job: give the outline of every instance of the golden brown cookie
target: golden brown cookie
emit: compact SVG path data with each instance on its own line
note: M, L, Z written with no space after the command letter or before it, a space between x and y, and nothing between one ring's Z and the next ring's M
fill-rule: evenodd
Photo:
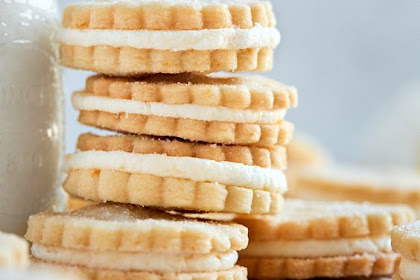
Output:
M84 92L97 96L146 102L157 102L166 104L179 105L188 104L202 106L213 106L224 107L234 109L266 110L285 109L297 106L298 100L296 88L288 86L274 80L259 76L248 76L242 77L230 75L198 75L187 73L188 74L168 75L159 74L151 75L147 75L135 78L123 78L111 77L103 75L96 75L88 78Z
M185 210L211 212L244 213L277 213L283 209L283 196L281 192L274 192L262 189L255 189L218 183L201 182L193 180L125 172L108 169L76 169L69 170L64 189L72 195L98 202L106 201L124 203L175 210Z
M376 236L387 235L395 226L407 223L415 219L415 215L410 208L403 206L377 205L365 203L343 202L332 202L310 201L294 199L286 199L283 212L279 215L273 216L240 216L235 219L238 223L244 224L250 231L250 239L255 241L282 240L294 240L346 238L355 238L363 236Z
M245 249L248 241L246 228L232 223L207 222L184 218L179 215L171 215L164 212L130 205L106 204L98 204L67 213L59 213L45 212L30 217L26 237L31 242L46 246L85 250L139 252L204 254L212 252L225 252Z
M62 26L66 28L89 29L106 29L139 30L143 29L154 30L185 30L218 29L234 28L247 29L257 26L268 27L274 27L276 24L270 1L195 1L187 4L181 1L149 1L136 2L130 1L114 1L104 2L100 4L94 3L73 4L69 6L64 10L62 22Z
M324 278L363 277L370 277L391 275L395 270L396 265L398 261L398 255L391 253L386 254L370 255L369 254L349 256L329 257L305 259L265 258L241 258L238 263L248 268L248 274L250 279L299 279Z
M21 238L16 236L12 234L8 234L0 232L0 269L22 268L27 266L29 261L29 247L27 242Z
M248 146L235 146L213 145L204 144L174 140L151 138L152 137L118 136L99 136L92 134L83 134L78 138L77 149L80 151L122 151L130 153L145 154L160 154L177 157L188 157L206 159L221 162L225 161L230 162L239 163L252 166L253 165L265 168L271 168L284 170L287 164L286 155L286 149L282 146L275 146L267 148Z
M191 50L187 51L176 51L144 49L140 49L129 47L96 46L88 47L61 43L60 50L61 64L66 67L97 72L112 75L130 76L138 74L151 73L167 73L171 74L189 72L200 72L207 73L223 71L233 72L246 71L262 72L271 70L273 66L273 48L252 48L237 50L225 50L207 51L203 50L195 51Z
M273 49L280 43L280 34L275 28L276 22L269 1L243 0L227 1L196 1L192 2L170 1L150 1L134 2L130 1L110 2L94 2L75 4L65 8L60 37L62 64L69 67L116 75L130 75L142 73L165 73L239 71L265 71L272 68Z
M239 263L249 268L250 278L263 279L267 278L286 279L304 279L322 277L357 277L390 276L394 271L399 258L397 254L393 254L390 242L390 232L395 225L400 225L414 220L414 213L409 207L366 204L346 202L322 202L286 199L284 210L281 215L273 216L238 216L233 220L248 227L250 239L249 247L240 253Z
M411 206L418 212L420 209L420 174L414 170L393 168L380 168L347 166L339 166L337 165L326 168L310 168L310 167L293 170L293 181L292 188L294 197L311 199L344 201L349 200L361 202L368 201L375 203L398 204L405 204Z
M147 135L176 137L192 141L200 141L210 143L249 145L264 147L276 145L286 145L292 138L294 126L290 123L284 121L277 124L252 124L221 122L211 122L195 120L160 117L121 113L112 113L97 111L81 111L79 117L79 121L83 124L103 129L120 132L142 135Z

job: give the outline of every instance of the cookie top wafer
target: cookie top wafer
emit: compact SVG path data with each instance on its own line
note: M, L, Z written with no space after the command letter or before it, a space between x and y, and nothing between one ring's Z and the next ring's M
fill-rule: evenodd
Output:
M189 104L194 105L224 107L234 109L269 110L280 109L286 109L292 107L296 107L298 102L297 91L295 87L285 85L274 80L262 77L254 76L243 77L228 75L203 75L189 74L167 75L157 74L155 75L148 75L134 79L130 78L119 78L100 75L96 75L88 78L84 92L96 96L100 96L121 99L125 99L150 103L154 102L177 105Z
M213 252L224 252L244 249L248 244L247 229L240 225L225 223L207 222L184 218L178 215L171 215L160 211L128 205L108 204L100 204L91 206L68 213L54 213L46 212L30 217L26 237L29 241L42 245L68 248L72 249L111 250L131 252L190 253L196 253L203 254Z
M231 0L227 1L221 0L182 1L176 0L148 0L144 1L128 0L121 1L92 1L83 3L73 4L67 7L63 14L62 26L66 28L91 29L143 30L141 29L154 30L190 30L235 28L248 29L256 26L267 27L274 27L276 23L270 1L246 0Z
M413 212L410 208L402 206L393 206L377 205L365 203L339 202L322 202L286 199L283 212L279 215L275 216L241 216L236 218L235 221L248 227L251 241L290 240L321 239L331 239L361 237L377 236L389 234L394 226L403 224L414 220L415 216Z
M0 232L0 268L7 268L24 267L28 264L29 254L29 248L27 242L21 238L14 235Z
M420 220L412 223L407 224L396 227L392 232L391 236L392 240L392 247L395 252L401 254L405 258L416 261L420 261Z
M377 203L400 204L406 204L411 206L417 210L420 209L420 175L415 170L392 168L377 168L346 166L331 166L328 168L301 168L294 171L294 191L298 197L303 198L339 200L368 201Z
M265 148L242 146L229 146L204 144L175 140L163 139L148 137L124 136L99 136L92 134L82 134L79 138L77 148L80 151L121 151L142 154L162 154L177 157L189 157L205 159L221 162L225 161L245 164L246 165L254 165L266 168L286 169L286 154L284 146L274 146L269 148Z

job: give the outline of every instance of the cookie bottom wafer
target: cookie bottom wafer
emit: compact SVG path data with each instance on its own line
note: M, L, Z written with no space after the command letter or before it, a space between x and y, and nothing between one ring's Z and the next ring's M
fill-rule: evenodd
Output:
M271 70L273 65L273 48L255 48L235 50L199 50L177 51L145 49L138 49L131 47L123 47L101 46L85 47L73 45L62 44L60 48L61 63L65 66L77 69L88 70L101 73L113 75L132 75L144 73L172 73L197 72L206 73L224 71L228 72L249 71L261 72Z
M45 268L53 268L76 272L85 276L90 280L133 280L137 279L148 280L247 280L247 271L245 267L236 266L232 269L224 271L196 273L167 273L163 274L147 272L130 272L114 270L95 269L91 269L84 267L65 266L53 263L49 263L33 258L32 262L36 267Z
M282 209L283 197L281 193L235 186L229 186L217 183L199 182L190 180L149 175L110 170L84 169L73 169L68 171L68 176L64 184L64 189L72 195L86 199L100 202L105 201L134 204L161 208L180 209L196 211L242 213L277 213Z
M249 279L306 279L322 277L331 277L335 278L342 277L358 277L381 276L391 275L395 271L396 265L399 259L398 255L392 253L384 254L371 255L367 254L361 255L330 257L310 258L306 259L286 258L258 258L250 257L240 258L238 264L248 268Z
M287 122L282 122L278 124L268 124L264 125L254 124L242 124L219 122L209 122L185 119L180 119L160 117L121 113L117 114L99 111L81 111L79 117L79 121L83 124L99 128L120 132L130 133L142 135L167 136L210 143L233 144L249 144L257 146L264 146L283 145L288 144L292 137L294 128L292 124Z

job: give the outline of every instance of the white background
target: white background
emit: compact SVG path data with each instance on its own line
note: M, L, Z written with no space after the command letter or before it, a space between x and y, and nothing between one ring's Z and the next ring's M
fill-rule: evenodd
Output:
M288 116L296 125L298 129L317 136L340 160L383 163L410 164L415 161L420 143L420 0L354 0L350 1L338 0L273 0L282 37L282 42L275 56L275 69L267 75L298 87L300 95L300 107ZM83 87L86 73L81 71L65 70L65 84L67 107L67 152L73 152L77 135L92 129L76 124L77 113L70 106L69 98L72 91ZM61 9L71 1L60 0Z

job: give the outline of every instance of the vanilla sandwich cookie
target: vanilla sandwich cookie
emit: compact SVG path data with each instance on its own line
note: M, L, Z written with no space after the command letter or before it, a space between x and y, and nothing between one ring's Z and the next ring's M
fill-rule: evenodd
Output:
M393 230L391 235L392 239L392 247L395 252L401 255L401 260L398 271L393 277L393 279L398 280L416 280L420 279L420 221L407 224L397 227Z
M31 242L44 248L63 248L77 250L84 252L94 251L98 252L158 254L191 255L218 253L228 253L246 248L248 243L247 230L244 226L232 223L224 222L201 221L196 219L187 219L180 215L172 215L164 212L131 205L111 204L97 204L66 213L60 213L44 212L30 217L28 224L28 230L25 237Z
M160 211L131 205L113 204L98 204L67 213L44 212L30 217L26 237L32 244L31 252L35 263L46 264L53 263L60 267L78 271L86 274L94 279L119 279L110 276L120 275L122 280L129 276L161 277L166 279L170 278L187 277L211 276L223 277L243 270L235 265L238 257L236 251L244 249L248 244L247 229L243 226L234 223L209 221L187 218L178 214L170 214ZM104 278L98 276L102 274Z
M0 232L0 269L10 269L25 268L29 263L29 246L27 242L23 239L19 237L12 234L8 234Z
M390 276L394 271L399 255L392 253L390 233L394 226L403 224L414 220L414 213L410 208L402 206L391 206L345 202L322 202L287 199L282 214L275 216L238 216L233 220L246 226L249 230L250 244L244 251L240 252L238 263L247 267L250 278L263 279L304 279L324 277L330 278L345 277L361 277Z
M293 181L290 181L293 196L306 199L327 200L334 200L343 201L348 200L361 202L368 201L376 203L395 204L405 204L411 206L418 214L420 210L420 174L414 170L399 168L384 168L360 167L341 165L335 165L325 168L312 168L310 167L293 170Z
M218 0L196 1L161 1L155 0L141 1L126 0L122 1L94 1L70 5L64 10L60 39L62 64L69 67L116 75L130 75L142 73L170 73L234 71L265 71L272 69L273 49L280 43L280 34L275 27L276 23L270 2L255 0L234 0L226 1Z
M287 181L281 169L285 166L285 157L282 148L258 149L246 147L219 146L141 137L123 136L106 137L87 134L79 137L78 150L75 154L67 156L67 177L63 188L71 195L98 202L107 201L178 210L189 210L211 212L250 213L276 213L281 210L283 195L287 189Z
M128 79L100 76L94 76L88 79L85 89L74 93L72 100L74 108L80 111L79 121L84 124L104 129L134 134L173 137L194 141L225 144L242 144L260 146L284 145L290 141L293 131L293 125L284 121L287 109L297 106L297 93L296 89L272 80L260 77L208 76L199 76L191 74L181 74L179 75L152 75L134 79Z

